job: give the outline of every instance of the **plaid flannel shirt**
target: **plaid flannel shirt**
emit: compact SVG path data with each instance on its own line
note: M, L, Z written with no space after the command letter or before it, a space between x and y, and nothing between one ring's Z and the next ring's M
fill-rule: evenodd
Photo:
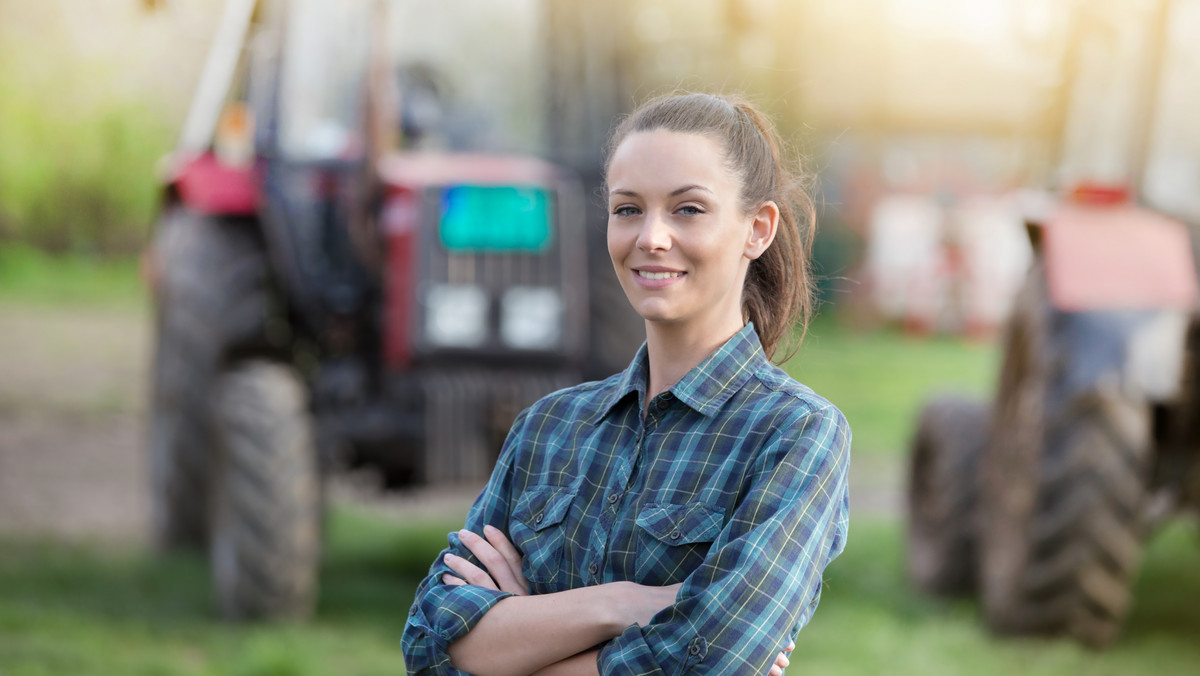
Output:
M602 646L597 663L601 674L765 674L778 653L810 619L820 597L822 570L844 548L848 523L847 475L851 434L844 416L832 405L768 361L750 324L643 410L648 372L645 345L624 373L550 394L522 413L514 423L488 485L470 509L465 527L479 534L487 523L502 529L523 554L523 572L534 595L621 580L651 585L683 584L674 602L644 626L635 624ZM447 551L477 562L454 533L418 588L401 641L410 674L458 674L448 659L448 646L469 631L493 605L510 594L471 586L441 584Z

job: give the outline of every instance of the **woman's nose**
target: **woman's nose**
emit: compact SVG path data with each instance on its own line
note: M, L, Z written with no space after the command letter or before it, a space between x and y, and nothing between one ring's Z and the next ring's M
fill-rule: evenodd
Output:
M643 220L638 234L637 243L638 248L648 252L669 250L671 241L669 227L660 216L653 214L647 214Z

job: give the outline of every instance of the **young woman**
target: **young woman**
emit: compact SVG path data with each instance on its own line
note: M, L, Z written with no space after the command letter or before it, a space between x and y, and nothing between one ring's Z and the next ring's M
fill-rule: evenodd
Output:
M778 674L787 666L791 640L811 617L820 596L822 569L844 549L850 430L839 410L768 361L785 335L808 319L812 208L783 162L776 133L766 118L744 100L704 94L684 94L654 100L622 122L610 143L606 176L609 208L608 245L616 273L632 305L645 320L647 340L624 373L548 395L517 417L489 483L420 586L402 638L409 674L680 674Z

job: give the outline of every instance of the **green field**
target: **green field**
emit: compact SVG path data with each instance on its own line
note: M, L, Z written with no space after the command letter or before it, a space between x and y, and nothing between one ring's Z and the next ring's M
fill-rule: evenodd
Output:
M400 673L399 637L415 585L455 521L398 524L343 508L334 512L322 575L321 597L316 617L306 624L265 627L222 624L213 620L204 565L193 557L154 558L141 551L18 540L0 541L0 673L10 676L45 674L195 674L261 676ZM1087 674L1091 675L1152 674L1163 676L1194 674L1200 655L1194 632L1200 625L1200 554L1193 524L1178 524L1156 537L1149 551L1126 636L1110 650L1097 654L1065 641L995 640L982 630L975 602L930 600L912 592L901 573L901 529L892 521L854 522L847 551L828 569L821 608L799 638L792 673L925 675L930 674Z
M54 256L27 244L0 241L0 301L7 305L60 307L85 306L92 308L126 308L137 307L145 301L144 287L138 276L138 261L128 257L109 258L92 255L76 255Z
M785 365L789 372L837 405L846 416L853 430L853 453L857 455L895 457L901 452L923 400L933 393L947 391L985 398L990 395L994 375L998 367L998 352L993 344L941 337L920 339L889 330L860 333L850 331L831 319L820 318L812 324L800 351Z
M461 514L418 523L405 523L342 505L332 511L321 577L321 594L316 616L307 623L278 626L229 625L214 620L204 562L188 555L159 558L142 549L99 543L70 543L24 538L0 539L0 675L15 676L42 674L188 674L282 676L293 674L402 674L399 638L414 587ZM1136 603L1124 638L1101 654L1062 641L998 640L983 630L976 602L926 599L912 591L903 575L903 525L897 516L877 515L853 519L847 551L828 569L820 610L799 639L791 673L849 674L1153 674L1157 676L1195 674L1200 663L1200 552L1195 521L1178 521L1152 539L1136 592ZM790 370L841 407L855 428L855 453L898 469L914 411L929 392L946 387L985 395L997 361L991 346L946 339L919 340L888 332L854 334L827 320L818 322ZM144 301L131 263L65 262L0 251L0 298L7 303L127 306ZM25 272L4 274L4 261L20 260Z

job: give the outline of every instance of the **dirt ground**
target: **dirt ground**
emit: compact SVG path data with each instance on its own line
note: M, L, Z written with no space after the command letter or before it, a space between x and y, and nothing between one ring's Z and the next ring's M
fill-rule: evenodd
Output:
M150 358L150 321L148 312L135 308L53 308L0 304L0 536L16 534L138 543L147 539L149 519L147 458L144 429ZM336 477L332 492L335 501L352 502L381 514L409 518L429 514L464 513L479 486L465 486L380 494L366 475ZM894 516L901 512L893 462L856 458L852 468L852 502L856 515Z
M145 412L149 379L151 335L149 312L128 308L80 309L0 304L0 535L28 535L144 544L149 530L148 457L145 440ZM369 475L340 475L331 487L334 501L355 503L372 511L404 517L464 513L481 486L472 485L381 494Z
M102 538L137 539L145 534L148 515L142 423L147 367L148 325L144 314L134 309L66 309L0 305L0 534L20 533Z

